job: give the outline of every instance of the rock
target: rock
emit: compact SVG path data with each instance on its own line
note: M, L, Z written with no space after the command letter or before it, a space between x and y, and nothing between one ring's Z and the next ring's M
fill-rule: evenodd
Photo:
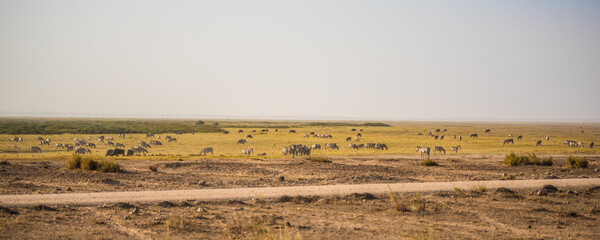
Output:
M537 192L537 195L541 196L545 196L548 195L548 190L547 190L543 188L541 190L540 188Z

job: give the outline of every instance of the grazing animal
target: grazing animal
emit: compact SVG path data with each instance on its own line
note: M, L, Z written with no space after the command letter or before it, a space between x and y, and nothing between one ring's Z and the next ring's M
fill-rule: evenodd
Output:
M147 133L146 136L148 138L156 136L153 134L155 133Z
M375 149L380 150L388 150L388 148L386 144L378 143L376 143L374 147Z
M358 149L358 146L356 144L350 143L349 146L349 148L354 149Z
M149 153L148 152L148 150L144 148L139 146L136 146L132 148L129 148L127 152L127 156L130 156L136 153L145 154Z
M125 151L124 149L114 148L116 149L111 149L107 150L106 156L116 156L120 155L125 156Z
M444 139L444 135L441 135L440 138L440 140L443 140Z
M114 146L114 143L109 141L106 141L105 144L109 145Z
M350 130L352 131L358 131L354 128L352 129Z
M290 153L290 148L288 147L283 147L282 149L282 153L285 157L286 156Z
M177 138L170 138L169 137L168 142L177 142Z
M97 141L100 142L104 142L104 136L99 136L98 138L97 136Z
M579 147L583 147L582 148L584 147L584 143L580 141L577 143L578 148Z
M511 134L509 134L508 136L509 138L513 138L515 137Z
M321 149L321 145L319 144L313 144L311 147L311 149Z
M96 145L93 143L86 143L86 147L87 146L91 148L96 148Z
M542 142L542 140L538 140L536 143L536 146L540 146Z
M238 130L238 134L241 133L245 132L242 130Z
M550 137L548 136L545 137L546 141L549 141Z
M418 133L418 136L422 136L423 134L422 133Z
M505 144L509 144L510 143L514 144L514 140L512 139L506 139L505 141L504 139L503 146Z
M521 135L520 134L517 138L517 140L522 140L523 136Z
M360 137L362 137L362 135L363 134L359 133L355 136Z
M109 140L114 141L114 137L106 137L106 140Z
M72 151L74 150L74 146L67 146L67 150L66 148L67 152Z
M38 141L42 141L45 140L41 137L37 137L36 140Z
M253 136L251 135L247 135L246 138L253 138Z
M491 129L487 129L483 132L485 133L486 133L486 134L491 132Z
M450 147L449 151L457 153L460 148L461 150L461 146L459 145L457 146L453 147L455 146Z
M139 141L141 142L137 142L139 143L141 147L147 148L151 148L151 146L147 143L144 141Z
M237 144L245 144L248 142L244 139L241 139L237 141Z
M248 148L250 149L243 149L242 151L242 155L251 155L253 152L253 148Z
M304 134L304 136L302 137L309 138L310 138L310 135L308 134Z
M296 133L296 130L290 130L289 133Z
M355 137L355 141L360 141L360 139L357 135L357 137Z
M13 144L12 147L12 149L19 149L19 147L18 146Z
M268 154L264 153L259 153L261 154L257 154L257 156L265 156Z
M593 148L594 146L594 142L591 142L590 144L590 148Z
M462 136L459 136L459 141L462 141Z
M455 140L456 139L456 135L453 135L453 139Z
M121 143L115 143L115 147L118 147L116 148L120 147L125 148L125 145Z
M352 139L353 138L350 137L346 138L346 141L351 141Z
M440 129L436 129L435 132L440 132L441 130Z
M434 149L434 154L437 152L444 152L442 153L446 154L446 151L443 147L439 146L435 146Z
M213 153L213 149L212 147L209 147L201 149L200 154L200 155L204 155L205 157L210 151L211 155L215 155Z
M163 145L160 141L152 140L150 140L149 143L151 145ZM176 141L174 142L178 141L174 138L169 138L168 140L169 142L171 141ZM174 139L176 140L171 140Z
M435 135L434 138L434 140L438 140L439 136L437 135Z
M471 133L470 138L474 138L472 137L477 138L478 138L478 134L472 134Z
M75 150L75 154L84 154L88 153L91 154L91 150L84 148L79 148Z
M357 145L358 148L361 149L365 147L365 144L361 144Z
M423 155L426 154L429 158L430 154L430 148L428 147L423 147L417 146L417 152L420 152L421 154L421 158L423 158Z
M223 134L229 134L231 132L227 131L224 131Z
M327 149L334 149L339 150L339 148L337 144L335 143L326 143L324 148Z
M32 146L30 149L30 151L36 153L36 152L38 153L42 153L42 152L41 148L36 146Z

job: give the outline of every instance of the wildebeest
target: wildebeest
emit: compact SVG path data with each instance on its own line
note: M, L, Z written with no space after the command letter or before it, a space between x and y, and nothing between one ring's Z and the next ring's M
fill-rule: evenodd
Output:
M283 147L282 149L282 153L285 157L286 156L290 153L290 148L288 147Z
M120 148L118 147L125 148L125 145L121 143L115 143L115 147Z
M505 144L509 144L510 143L514 144L514 140L512 139L505 139L503 143L503 146Z
M138 141L138 143L139 143L141 147L147 148L151 148L151 146L147 143L144 141Z
M439 128L434 131L436 132L440 132L441 130Z
M483 132L486 133L490 133L491 131L491 129L487 129Z
M151 145L163 145L162 142L154 140L150 140L149 143ZM169 138L168 140L169 142L174 140L171 139L175 139L174 141L176 141L176 139L174 138Z
M423 157L423 154L426 154L429 158L430 154L430 148L428 147L423 147L417 146L417 152L420 152L421 153L421 157Z
M450 147L449 151L452 152L453 152L457 153L460 148L461 150L461 146L459 144L458 146L454 146Z
M244 139L241 139L237 141L237 144L245 144L248 142Z
M356 144L350 143L349 146L349 148L354 149L358 149L358 146Z
M354 128L352 129L350 130L352 131L356 131L358 130Z
M321 149L321 145L319 144L313 144L311 147L311 149Z
M67 152L72 151L74 150L74 146L67 146L66 152L67 150Z
M357 145L358 148L361 149L365 147L365 144L361 144Z
M538 140L536 143L536 146L540 146L542 142L542 140Z
M593 148L594 146L594 142L591 142L590 144L590 148Z
M376 143L374 147L375 149L380 150L388 150L388 148L386 144L380 143Z
M293 130L293 129L288 132L290 133L296 133L296 130Z
M521 135L520 134L517 138L517 140L522 140L523 136Z
M43 140L41 142L40 140L40 145L45 145L49 146L50 142Z
M251 155L253 152L253 148L248 148L250 149L243 149L242 151L242 155Z
M353 139L351 137L347 137L346 140L347 141L351 141Z
M238 134L241 133L245 132L244 131L240 129L239 131L238 129Z
M172 138L174 137L170 138L169 137L168 142L177 142L177 138Z
M439 136L437 135L435 135L434 138L434 140L438 140Z
M97 136L97 141L100 142L104 142L104 136L99 136L98 138Z
M213 153L213 148L211 147L207 147L202 149L201 148L200 155L204 155L205 157L210 151L211 155L215 155Z
M96 148L96 145L93 143L86 143L86 147L87 146L91 148Z
M472 134L471 133L470 138L474 138L472 137L477 138L478 138L478 134Z
M440 140L444 140L444 135L441 135L440 138Z
M153 134L155 133L147 133L146 136L148 138L156 136Z
M120 133L119 132L118 137L121 138L125 139L126 138L125 135L126 134Z
M120 155L125 156L125 150L123 149L116 148L114 149L108 149L106 153L106 156L116 156Z
M462 136L459 136L459 141L462 141Z
M30 149L30 151L36 153L34 152L42 153L42 152L41 148L36 146L32 146Z
M246 138L253 138L253 136L249 134L249 135L246 136Z
M91 150L84 148L79 148L75 150L75 154L84 154L88 153L91 154Z
M362 134L361 133L357 133L356 136L358 137L362 137Z
M231 132L227 131L224 131L223 134L229 134Z
M41 137L37 137L36 140L38 141L42 141L45 140Z
M437 152L444 152L442 153L446 154L446 151L443 147L439 146L435 146L433 152L434 150L434 154Z

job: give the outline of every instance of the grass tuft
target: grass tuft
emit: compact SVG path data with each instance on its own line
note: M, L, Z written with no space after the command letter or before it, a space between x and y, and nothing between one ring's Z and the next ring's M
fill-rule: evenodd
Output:
M333 162L328 158L322 157L309 157L305 159L312 162L314 162L329 163Z
M567 168L587 168L588 166L588 162L586 158L584 157L579 157L569 156L567 160L567 162L565 166Z
M102 159L98 161L92 156L88 156L73 154L66 160L65 164L65 168L74 170L77 169L87 170L89 171L98 170L102 172L120 172L124 169L117 163L112 160Z
M429 158L428 158L420 164L423 166L439 166L439 165L436 161Z
M156 165L150 165L148 166L149 170L150 170L154 172L157 172L158 170L158 166Z
M513 152L509 153L511 154L506 155L504 160L504 164L510 166L531 165L533 165L552 166L553 162L553 161L552 157L546 158L538 158L536 154L534 153L527 154L523 155L518 155Z

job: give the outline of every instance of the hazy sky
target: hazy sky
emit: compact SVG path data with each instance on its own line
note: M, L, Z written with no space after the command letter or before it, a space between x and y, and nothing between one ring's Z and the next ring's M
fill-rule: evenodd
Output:
M279 117L361 119L441 119L600 120L600 1L304 1L54 1L0 0L0 115L43 113L87 114L109 116L200 116L268 118Z

